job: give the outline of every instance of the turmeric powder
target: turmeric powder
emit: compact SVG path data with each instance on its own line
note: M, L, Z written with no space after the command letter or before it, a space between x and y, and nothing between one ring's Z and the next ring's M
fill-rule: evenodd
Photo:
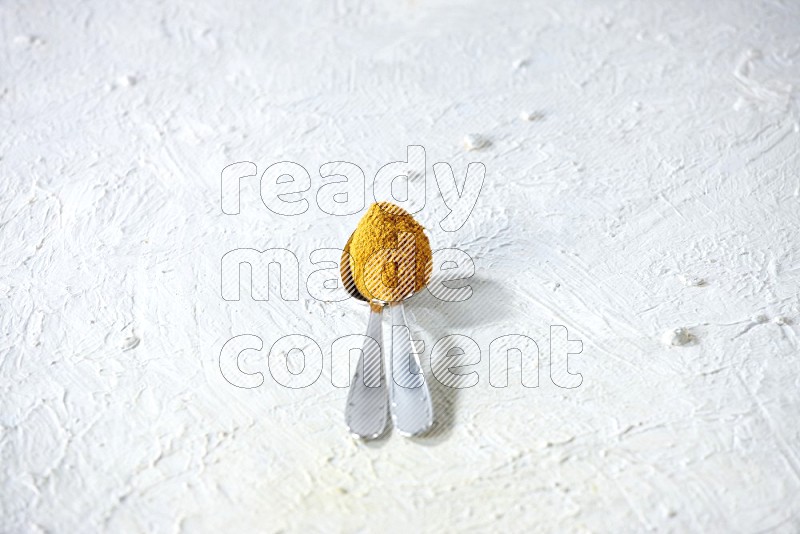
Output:
M362 219L348 242L346 250L349 254L350 268L353 280L358 291L368 300L375 300L383 302L397 302L424 288L430 278L432 267L432 254L430 244L422 226L407 212L401 208L388 202L381 202L372 205Z

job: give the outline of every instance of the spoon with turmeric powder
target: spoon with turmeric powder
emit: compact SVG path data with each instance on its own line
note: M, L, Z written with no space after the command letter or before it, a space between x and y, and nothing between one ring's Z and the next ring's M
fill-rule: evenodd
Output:
M349 268L341 266L341 274L346 288L350 279L359 296L370 303L371 313L368 329L378 336L367 335L376 340L380 350L380 312L387 305L391 311L392 328L390 358L391 380L387 379L389 404L393 423L397 431L406 436L413 436L426 432L433 424L433 412L430 393L422 371L418 355L413 351L411 336L403 305L404 300L424 288L430 277L432 266L430 244L422 226L405 210L387 201L370 206L346 245L342 265L348 260ZM381 399L380 388L367 394L363 391L370 388L365 380L368 360L375 366L374 345L367 342L374 351L362 351L363 364L358 362L363 378L357 370L348 398L346 419L351 432L360 437L377 437L374 433L380 424Z

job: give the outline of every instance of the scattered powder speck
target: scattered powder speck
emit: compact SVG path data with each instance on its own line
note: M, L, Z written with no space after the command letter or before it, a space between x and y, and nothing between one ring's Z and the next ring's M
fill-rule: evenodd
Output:
M680 328L670 329L663 333L661 340L666 346L682 346L688 344L696 338L691 334L687 328L683 327L678 327Z
M480 135L476 134L467 134L463 139L464 148L468 151L479 150L488 146L489 144L488 140L484 137Z
M758 324L762 324L767 322L768 321L768 317L766 315L762 314L756 314L758 315L754 315L751 319L751 321Z
M131 75L124 75L117 78L116 82L118 86L123 87L130 87L136 85L138 80L135 76Z
M524 111L520 113L520 118L524 121L532 122L543 118L543 114L536 112Z
M706 285L706 280L703 278L686 274L680 274L679 278L682 284L687 287L700 287Z
M29 46L39 46L44 44L44 41L39 37L35 35L19 35L14 38L14 43L18 45Z
M525 58L521 58L516 60L515 60L512 65L514 69L520 69L528 65L528 60Z

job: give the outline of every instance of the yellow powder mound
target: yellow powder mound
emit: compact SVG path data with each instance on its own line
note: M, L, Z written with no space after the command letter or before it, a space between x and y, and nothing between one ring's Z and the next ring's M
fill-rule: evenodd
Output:
M373 204L361 220L349 241L350 267L355 284L360 293L369 300L375 299L387 302L398 301L424 288L430 278L432 267L432 254L429 242L423 228L411 215L401 208L388 202Z

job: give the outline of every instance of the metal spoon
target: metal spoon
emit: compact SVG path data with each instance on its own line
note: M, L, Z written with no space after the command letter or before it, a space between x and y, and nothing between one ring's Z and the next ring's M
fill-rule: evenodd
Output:
M383 379L382 364L383 339L382 332L382 306L371 305L366 335L370 339L366 340L350 385L345 413L345 420L349 430L353 436L363 439L374 439L381 436L386 431L388 420L388 396L386 384ZM366 303L368 301L356 288L350 266L349 250L352 239L352 234L345 246L340 263L340 272L345 288L351 296Z
M391 303L391 322L392 326L391 355L392 380L389 381L389 395L393 424L397 431L406 436L420 435L430 429L433 423L433 412L430 392L420 365L419 355L413 352L411 335L407 322L402 301Z
M421 368L419 357L412 349L412 340L402 302L413 294L409 294L393 303L373 299L370 303L371 311L367 335L377 341L377 347L368 340L365 344L349 393L346 411L346 420L352 434L364 438L378 437L385 431L386 416L386 398L382 381L376 385L361 379L361 370L365 379L377 377L380 381L380 354L382 346L381 321L382 307L390 305L392 327L390 359L393 379L388 380L392 422L398 432L406 436L415 436L425 432L433 425L433 411L430 393ZM353 297L366 302L366 298L358 291L353 280L349 259L349 250L352 235L345 246L340 265L340 273L346 289Z

